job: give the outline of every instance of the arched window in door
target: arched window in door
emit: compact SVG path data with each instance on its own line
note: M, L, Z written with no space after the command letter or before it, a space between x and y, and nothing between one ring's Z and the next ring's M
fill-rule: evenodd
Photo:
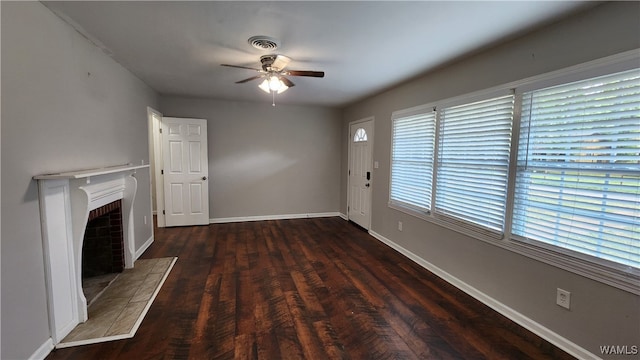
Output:
M356 142L365 142L368 140L366 131L362 128L358 128L355 133L354 136L353 141Z

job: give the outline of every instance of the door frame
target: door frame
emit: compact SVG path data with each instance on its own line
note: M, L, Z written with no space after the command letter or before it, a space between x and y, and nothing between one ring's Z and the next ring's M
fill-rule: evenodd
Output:
M150 107L147 107L147 111L149 122L149 129L150 155L154 155L150 162L152 168L151 181L153 182L152 191L155 185L155 212L158 228L165 227L165 219L164 212L165 208L164 197L164 180L162 174L162 170L164 165L163 161L162 146L162 121L163 115L158 111Z
M371 135L367 134L370 144L371 154L369 167L373 173L373 167L374 159L373 161L375 124L375 116L370 116L361 119L349 122L347 132L348 149L347 170L347 199L346 197L347 209L346 217L349 221L351 190L350 168L351 160L351 148L352 138L351 129L352 125L371 121ZM372 210L372 195L375 182L374 180L375 176L372 176L370 183L370 198L368 203L369 221L365 228L368 232L371 226Z

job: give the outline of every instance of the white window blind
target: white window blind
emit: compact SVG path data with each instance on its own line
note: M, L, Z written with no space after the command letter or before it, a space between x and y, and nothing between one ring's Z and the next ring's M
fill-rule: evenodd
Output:
M493 237L501 237L503 232L508 178L508 171L514 102L514 95L507 95L486 100L443 109L440 111L439 126L438 154L435 207L435 214L449 221L455 221L459 225L473 228Z
M512 232L522 237L640 269L640 69L619 73L525 93L523 102Z
M391 172L390 203L415 210L422 213L426 213L430 211L434 151L435 123L435 114L432 110L427 112L393 119L392 130L392 149Z

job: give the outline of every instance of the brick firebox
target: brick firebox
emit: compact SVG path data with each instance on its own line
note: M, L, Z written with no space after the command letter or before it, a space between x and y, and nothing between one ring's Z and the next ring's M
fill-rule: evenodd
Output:
M84 237L82 253L82 278L88 278L111 273L118 273L124 270L125 263L121 204L121 200L120 199L90 211Z

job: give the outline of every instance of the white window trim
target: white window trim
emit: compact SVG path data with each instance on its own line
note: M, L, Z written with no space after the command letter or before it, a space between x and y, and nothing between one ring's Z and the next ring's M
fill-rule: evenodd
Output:
M392 118L438 107L477 101L499 93L515 89L516 99L515 103L511 153L505 222L505 236L500 240L469 228L460 226L433 216L433 212L426 213L389 201L388 207L502 248L611 286L640 296L640 270L602 259L597 259L573 251L523 239L511 234L515 188L517 149L520 129L521 109L521 98L523 93L529 91L621 71L637 68L640 57L640 48L629 51L540 75L483 90L406 109L393 112ZM435 192L432 190L432 210L435 202ZM437 163L434 163L434 173L437 169ZM389 170L389 180L391 180L391 170Z

